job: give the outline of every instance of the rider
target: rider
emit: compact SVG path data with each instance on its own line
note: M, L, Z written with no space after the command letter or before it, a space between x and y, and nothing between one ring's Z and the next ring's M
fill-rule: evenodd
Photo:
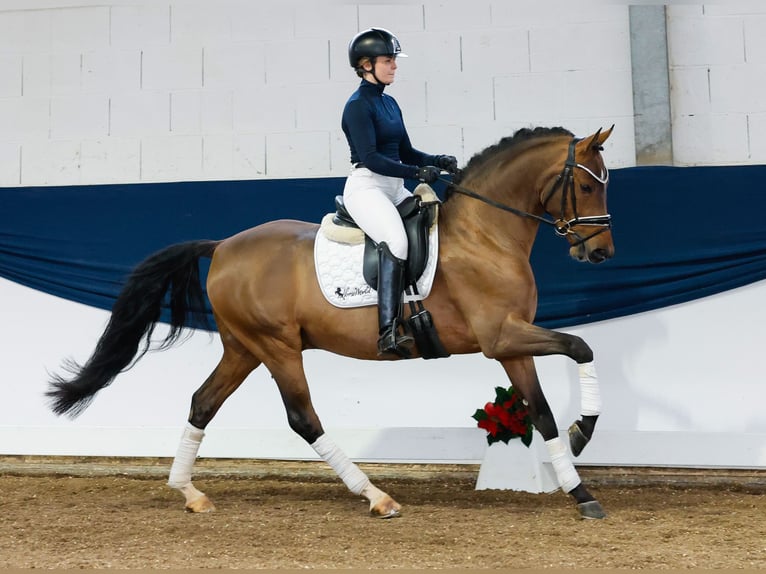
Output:
M352 169L345 183L343 196L346 209L355 221L376 244L378 253L378 284L377 288L379 325L378 355L391 354L407 357L414 342L413 338L399 331L402 295L408 244L402 221L396 206L412 195L404 185L405 178L433 184L442 170L456 171L457 159L450 155L430 155L413 148L407 133L400 108L394 98L384 93L385 87L393 82L397 66L397 57L404 57L398 39L390 32L381 28L370 28L359 33L350 42L348 50L350 64L362 81L345 105L342 117L342 128L349 143Z

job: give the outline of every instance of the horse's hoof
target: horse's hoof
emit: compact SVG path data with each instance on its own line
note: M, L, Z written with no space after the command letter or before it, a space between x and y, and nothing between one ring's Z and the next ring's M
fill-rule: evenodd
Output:
M592 501L577 504L577 506L582 519L601 519L606 518L607 515L598 501L594 500Z
M395 518L401 516L401 506L390 497L386 500L382 501L370 508L370 515L375 518L381 518L385 519L390 518Z
M198 513L207 513L215 511L216 509L214 505L207 496L204 495L191 501L186 504L185 509L187 512Z
M575 457L579 456L584 448L588 443L590 439L583 433L577 421L569 427L568 432L570 443L571 452Z

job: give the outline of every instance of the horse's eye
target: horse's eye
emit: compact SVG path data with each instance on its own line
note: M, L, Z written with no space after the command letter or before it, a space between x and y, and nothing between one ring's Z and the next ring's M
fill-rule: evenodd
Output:
M581 184L580 187L583 192L588 193L592 192L592 187L588 184Z

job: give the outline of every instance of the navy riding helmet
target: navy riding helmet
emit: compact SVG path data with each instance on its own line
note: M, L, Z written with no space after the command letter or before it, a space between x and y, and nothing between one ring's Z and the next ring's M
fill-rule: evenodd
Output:
M348 49L350 67L356 68L361 57L365 57L374 58L378 56L399 56L406 57L406 54L402 53L400 44L397 38L390 31L380 28L370 28L359 33L350 41Z

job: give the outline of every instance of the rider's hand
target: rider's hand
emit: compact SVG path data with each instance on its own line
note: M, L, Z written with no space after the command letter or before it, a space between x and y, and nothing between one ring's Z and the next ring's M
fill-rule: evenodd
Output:
M418 169L417 175L417 179L422 182L430 184L436 181L440 175L441 171L438 167L432 166L423 166Z
M435 165L440 168L450 173L455 173L458 167L457 158L451 155L436 155L435 158Z

